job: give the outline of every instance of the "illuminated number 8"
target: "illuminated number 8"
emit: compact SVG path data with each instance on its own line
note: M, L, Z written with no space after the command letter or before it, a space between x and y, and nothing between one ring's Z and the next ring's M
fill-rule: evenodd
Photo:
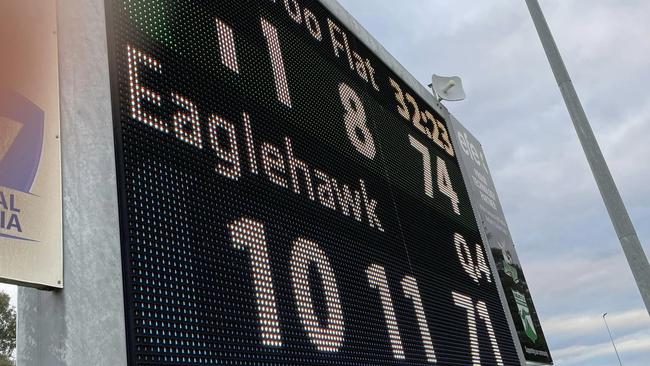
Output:
M339 90L342 104L345 109L346 113L344 117L348 138L357 150L359 152L371 160L375 157L376 151L373 138L366 124L366 114L360 98L352 88L344 83L340 83Z

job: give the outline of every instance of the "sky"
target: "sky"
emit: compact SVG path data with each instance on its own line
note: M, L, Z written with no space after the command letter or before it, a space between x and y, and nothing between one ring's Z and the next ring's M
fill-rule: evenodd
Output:
M423 85L430 84L431 73L462 76L467 96L465 101L444 103L450 110L482 143L547 338L557 366L619 364L601 318L605 312L623 363L627 366L647 366L650 355L650 321L590 171L524 1L500 0L483 1L471 0L338 0ZM650 104L650 21L650 3L646 0L540 0L541 4L608 163L646 251L650 252Z

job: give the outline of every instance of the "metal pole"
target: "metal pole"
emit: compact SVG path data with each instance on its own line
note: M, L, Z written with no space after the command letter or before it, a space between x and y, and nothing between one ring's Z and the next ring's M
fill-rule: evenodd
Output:
M635 230L591 128L588 120L560 54L539 4L537 0L526 0L527 5L559 87L593 174L616 232L648 312L650 315L650 265L639 240Z
M611 333L610 328L609 329L606 319L606 315L609 313L604 313L603 315L603 319L605 323L610 339L613 346L620 365L622 366L622 363L616 347Z

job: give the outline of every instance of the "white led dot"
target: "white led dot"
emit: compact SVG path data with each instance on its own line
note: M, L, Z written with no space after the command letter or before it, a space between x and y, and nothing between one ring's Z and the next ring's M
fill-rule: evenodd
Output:
M494 356L498 366L504 366L503 361L492 324L485 302L479 301L476 306L477 311L480 319L484 321L490 340L491 345Z
M481 366L481 362L477 329L475 310L472 300L469 296L463 295L459 293L453 292L452 293L455 305L466 310L467 317L469 338L470 344L473 363L473 366Z
M450 198L452 205L454 213L460 216L459 202L458 195L454 190L452 186L451 180L448 172L446 164L442 158L437 157L437 179L439 191L445 195Z
M335 210L337 209L335 198L334 188L331 183L331 178L325 173L315 168L314 173L317 179L316 182L319 202L326 207Z
M479 282L479 276L476 272L476 270L469 247L466 242L465 238L461 234L455 233L454 236L454 242L458 258L463 268L468 275L477 283Z
M288 184L287 180L284 176L286 173L286 163L281 151L275 146L266 142L262 144L261 152L263 169L268 178L274 183L284 188L288 188Z
M300 24L302 23L302 19L301 10L297 0L284 0L285 9L293 20L297 23Z
M426 195L433 198L433 183L431 161L430 153L428 148L413 136L409 135L410 142L413 147L422 155L423 163L424 185L424 190Z
M476 271L479 276L482 274L484 275L488 282L492 283L491 272L489 266L488 266L484 255L483 252L482 246L479 244L476 245L477 259L477 269Z
M250 171L254 174L258 174L258 167L254 147L253 133L252 132L250 116L249 114L244 112L243 114L244 128L246 143L247 153Z
M322 32L320 24L315 16L309 9L305 8L304 13L305 22L308 30L312 36L318 41L322 41Z
M335 192L342 213L346 216L353 215L356 221L362 221L361 194L357 191L350 189L349 185L343 184L339 185L339 184L333 177L331 182Z
M364 180L360 179L359 181L362 195L365 206L366 215L367 217L369 226L378 230L382 232L384 231L380 220L376 213L376 209L378 204L376 200L369 197Z
M315 200L311 177L310 168L306 162L297 159L294 155L291 139L285 136L285 145L286 147L288 164L291 177L293 191L297 194L301 194L301 182L304 180L308 195L311 200Z

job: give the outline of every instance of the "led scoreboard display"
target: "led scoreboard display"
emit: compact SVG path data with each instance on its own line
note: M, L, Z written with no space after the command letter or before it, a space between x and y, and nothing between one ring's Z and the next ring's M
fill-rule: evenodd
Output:
M413 91L318 1L296 0L106 0L121 218L124 290L129 363L137 365L520 365L445 120Z

